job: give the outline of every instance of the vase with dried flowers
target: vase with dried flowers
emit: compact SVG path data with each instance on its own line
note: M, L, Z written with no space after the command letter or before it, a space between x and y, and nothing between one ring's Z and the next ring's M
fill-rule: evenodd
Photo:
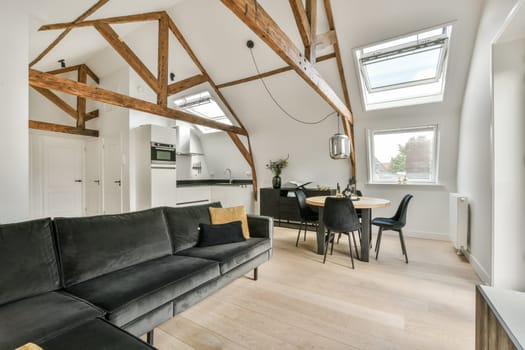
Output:
M275 161L270 161L266 166L267 169L271 170L274 175L272 179L272 184L273 188L277 189L281 187L281 180L280 175L282 171L282 169L288 166L288 163L289 155L285 158L281 158Z

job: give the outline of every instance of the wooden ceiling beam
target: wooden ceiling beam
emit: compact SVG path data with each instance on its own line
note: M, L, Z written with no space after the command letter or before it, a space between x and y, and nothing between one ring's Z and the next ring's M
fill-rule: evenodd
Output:
M159 94L159 88L157 79L129 47L128 45L124 43L115 31L106 23L100 22L94 25L94 26L105 39L128 64L151 88L155 93Z
M326 47L334 45L337 43L337 38L335 30L330 30L330 31L320 34L317 35L315 39L315 43L314 44L316 48L316 50L321 50L325 48Z
M84 129L76 127L44 122L39 121L29 120L29 128L33 129L53 132L57 132L69 134L80 135L84 136L97 137L99 136L99 130Z
M221 0L222 3L234 13L268 45L287 63L331 106L338 112L352 123L352 115L350 111L328 84L320 75L310 62L303 56L299 50L277 24L273 20L262 7L258 6L257 3L250 0Z
M88 113L86 113L85 118L86 123L88 121L96 118L99 117L99 109L92 111Z
M311 32L310 23L308 19L304 5L302 0L289 0L290 5L296 22L301 39L303 43L304 47L311 45Z
M77 96L77 128L85 129L86 102L86 98L79 96ZM80 66L79 70L78 71L78 82L85 84L87 84L87 71L84 64L84 66Z
M52 74L62 74L74 71L78 71L81 65L73 65L75 66L70 66L53 70L49 71L47 71L47 73Z
M236 114L226 100L220 91L217 86L210 77L207 71L195 54L186 40L172 19L168 15L168 21L170 29L177 39L181 45L201 72L207 78L208 82L236 121L241 128L245 130L244 126Z
M205 118L200 117L193 114L165 107L149 102L107 90L95 87L68 79L30 69L29 74L29 82L31 86L45 89L49 89L58 91L72 95L79 96L89 99L117 106L149 113L170 119L179 120L238 134L247 135L246 130L236 126L228 125Z
M80 65L84 67L86 71L88 76L97 84L101 83L99 77L85 64Z
M217 85L219 89L245 83L274 75L295 69L289 65L285 67L279 68L274 70L263 73L259 75L255 75L248 77L225 83ZM330 59L335 58L335 53L331 53L326 55L321 56L316 59L316 62L321 62Z
M88 66L84 64L79 64L81 65L76 65L58 69L50 71L47 71L47 73L52 74L62 74L74 71L79 71L79 69L83 66L87 73L98 85L100 83L100 79L98 77Z
M71 28L68 28L61 33L49 46L45 49L30 63L29 67L33 66L37 63L51 51L55 47L60 43L71 30ZM91 15L110 0L100 0L96 3L76 19L73 23L77 23L82 21Z
M208 81L208 77L207 76L202 74L198 74L198 75L193 76L171 84L167 87L168 96L170 96L195 86L199 85Z
M93 26L97 24L122 24L126 23L139 22L159 20L165 13L165 11L157 11L159 12L154 12L139 14L122 16L106 18L84 21L79 21L64 23L60 23L44 25L39 28L39 31L43 31L63 29L70 30L74 28Z
M346 105L351 114L351 103L343 67L343 62L337 35L331 2L330 0L324 0L324 5L329 26L330 31L334 33L334 42L333 44L341 85ZM350 138L352 149L351 155L352 175L356 178L356 169L355 146L353 118L342 118L343 123L346 133Z
M235 112L221 92L215 83L211 78L205 68L195 54L184 37L170 17L168 17L168 21L170 29L188 54L194 63L205 77L216 94L244 132L244 134L247 138L249 147L248 151L246 149L238 137L234 137L230 131L228 134L238 149L251 167L252 175L253 198L257 201L258 193L257 176L255 168L249 135L244 126L238 117Z
M167 17L167 13L158 20L158 68L157 72L158 84L159 88L157 96L157 104L167 107L168 89L168 67L169 45L169 27Z
M77 114L76 110L67 103L53 92L45 88L37 87L33 86L34 89L42 95L63 111L70 116L75 119L77 118Z
M309 45L305 45L305 55L311 64L315 63L316 59L316 45L314 40L317 36L317 0L306 0L306 16L309 22L310 26L310 36L311 40Z

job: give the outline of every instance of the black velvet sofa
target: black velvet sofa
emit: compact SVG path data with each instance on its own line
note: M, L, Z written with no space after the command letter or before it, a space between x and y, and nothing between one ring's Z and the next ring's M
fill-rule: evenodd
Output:
M0 349L11 349L29 342L41 343L57 337L68 330L98 318L103 318L118 327L136 336L145 334L227 284L253 270L256 278L258 266L271 258L272 248L273 223L271 218L247 215L251 239L242 242L197 248L199 223L210 223L208 206L220 207L219 202L205 205L177 208L165 207L123 214L88 217L44 219L0 226Z

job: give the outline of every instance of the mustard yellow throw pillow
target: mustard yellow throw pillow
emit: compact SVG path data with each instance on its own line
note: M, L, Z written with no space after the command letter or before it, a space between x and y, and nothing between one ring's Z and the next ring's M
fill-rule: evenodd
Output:
M241 221L242 225L242 230L244 238L249 240L250 236L248 224L246 212L244 206L236 206L238 207L224 208L218 208L210 207L209 210L211 222L213 224L223 224L232 222L237 221Z
M17 350L43 350L42 348L37 345L33 343L28 343L16 349Z

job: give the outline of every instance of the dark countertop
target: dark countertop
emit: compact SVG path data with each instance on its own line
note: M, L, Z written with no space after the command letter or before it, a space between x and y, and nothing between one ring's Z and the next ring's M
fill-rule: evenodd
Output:
M252 185L252 180L248 179L232 179L232 183L230 184L228 179L199 179L197 180L177 180L177 187L203 186L219 185L224 186L231 186L248 185Z

